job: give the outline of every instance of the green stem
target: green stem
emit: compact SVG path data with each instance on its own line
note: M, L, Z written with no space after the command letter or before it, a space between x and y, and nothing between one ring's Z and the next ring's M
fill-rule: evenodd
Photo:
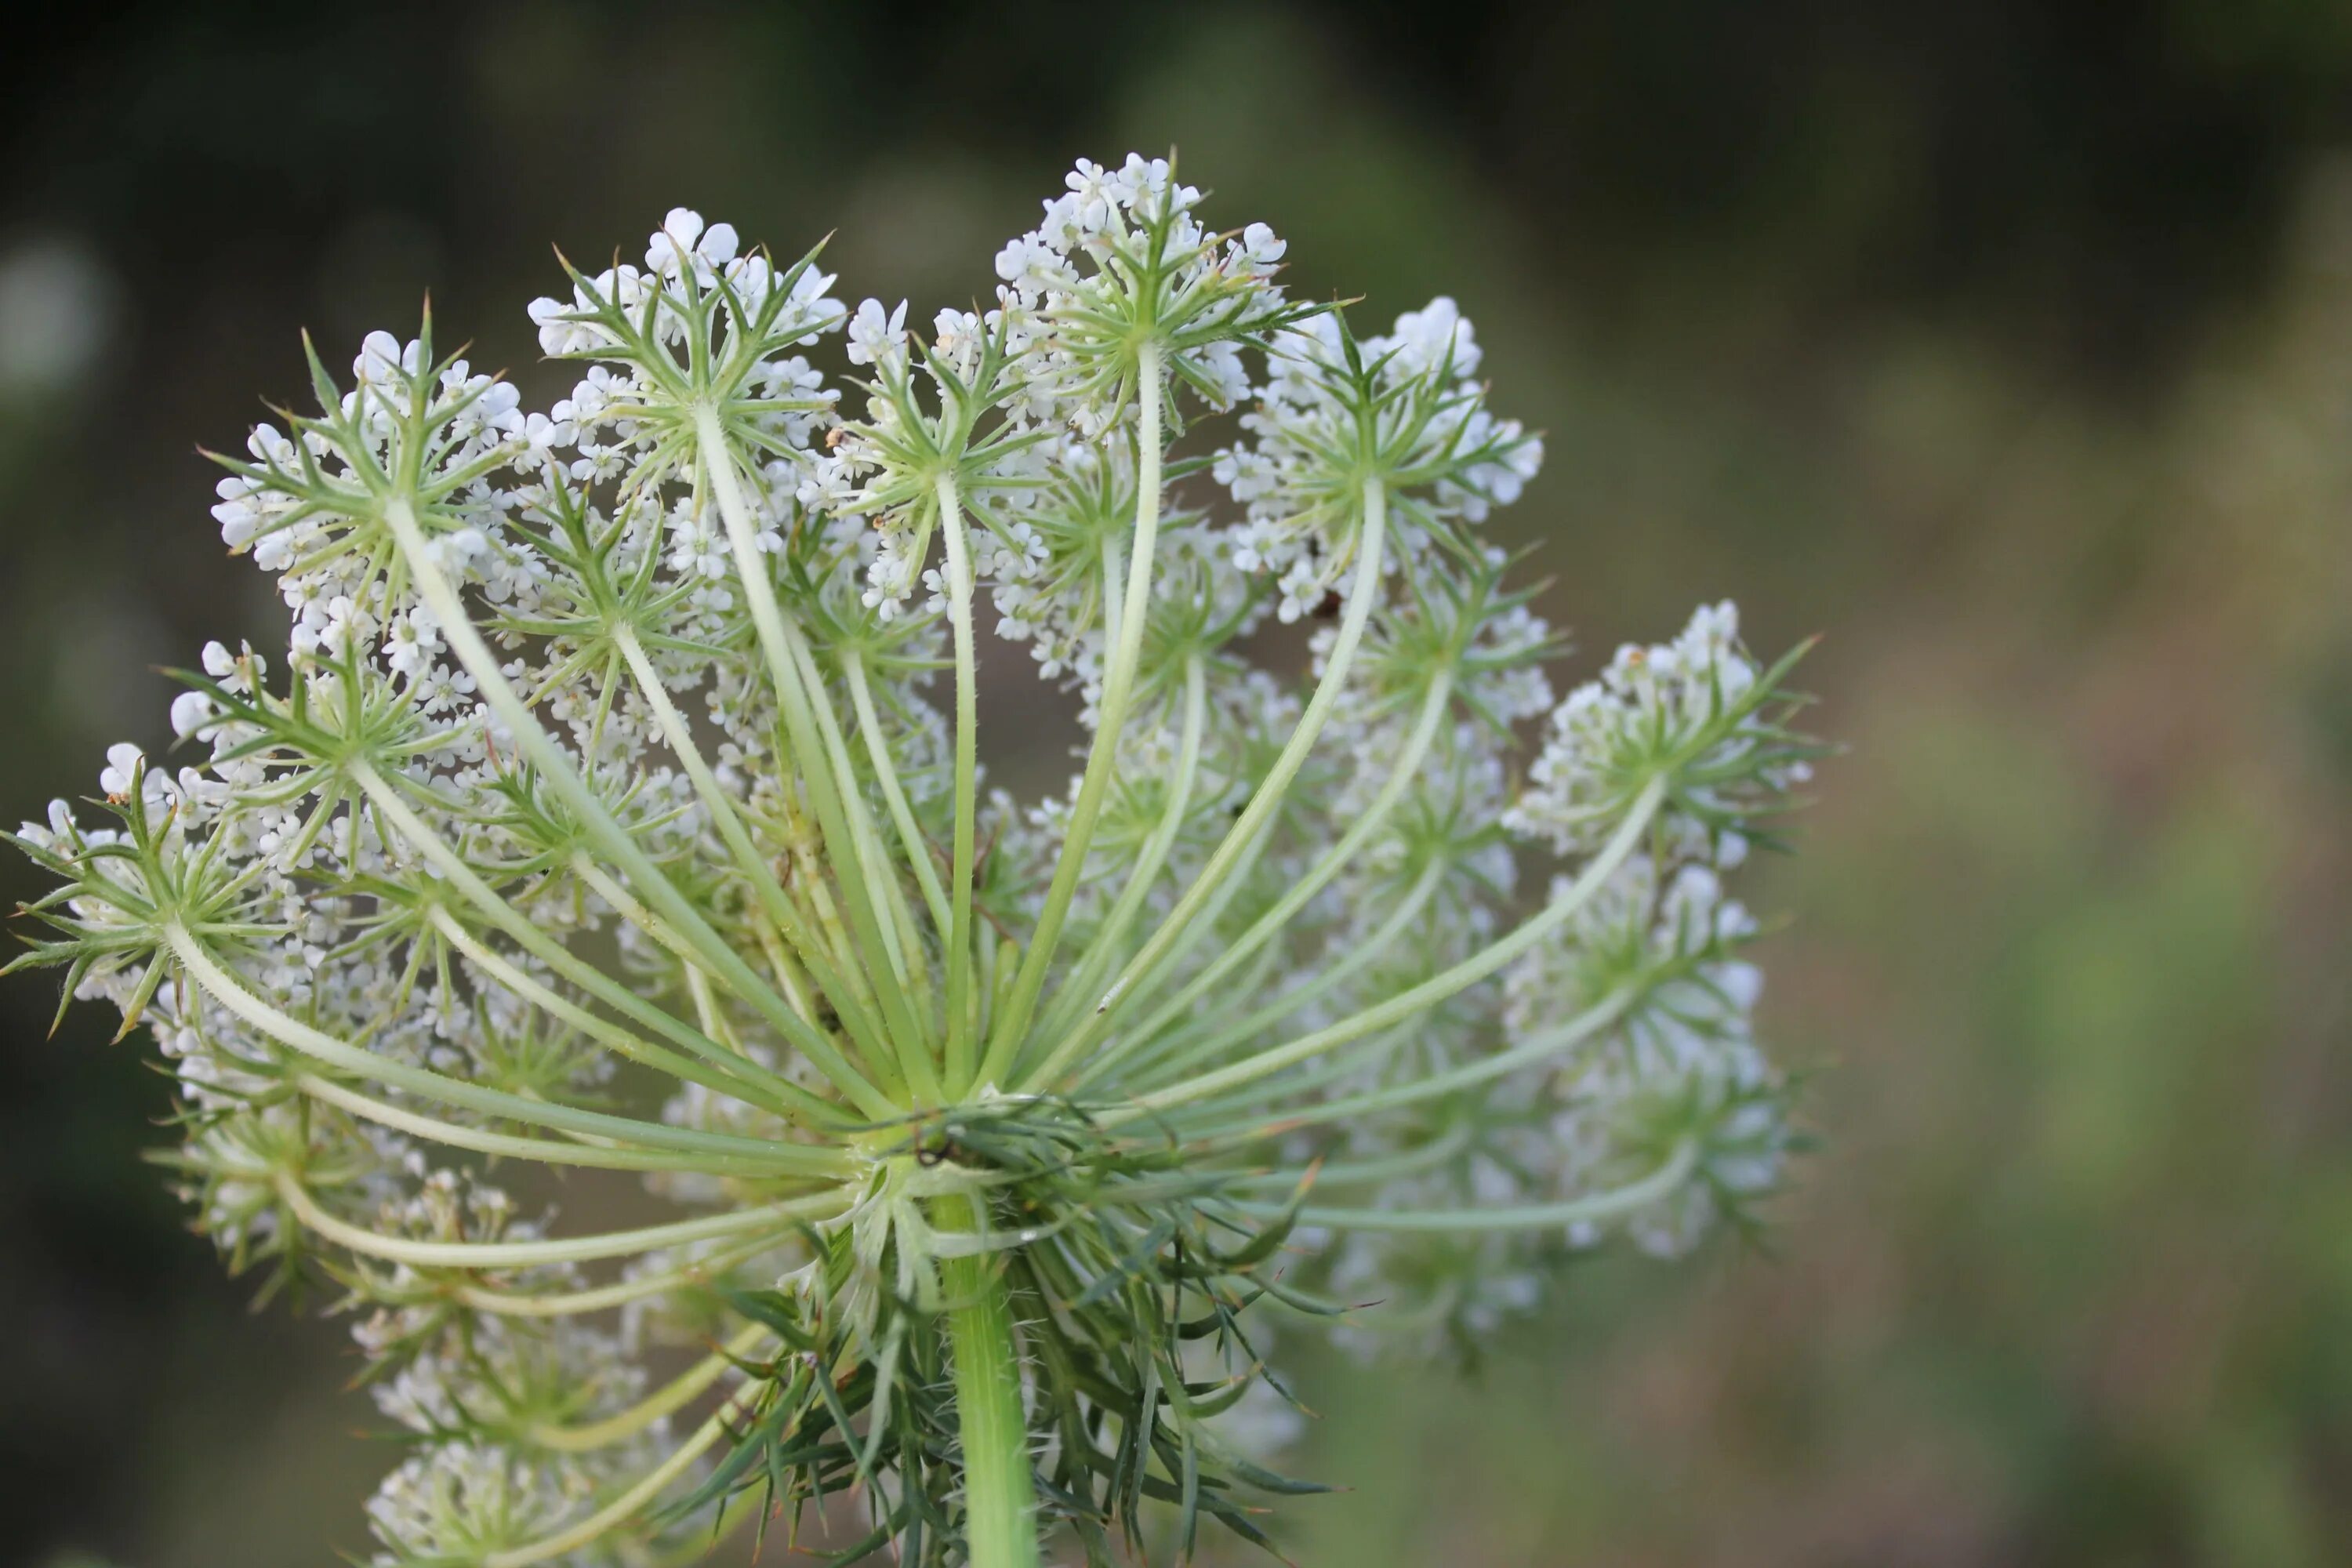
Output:
M749 1209L659 1226L574 1237L503 1243L436 1242L383 1236L341 1219L325 1210L290 1176L279 1176L277 1190L303 1225L332 1242L360 1255L418 1268L508 1269L631 1257L676 1246L767 1227L777 1238L793 1234L796 1220L834 1218L854 1204L843 1192L833 1191Z
M1237 1022L1202 1029L1192 1039L1179 1032L1169 1037L1163 1050L1131 1060L1127 1076L1132 1082L1167 1078L1244 1043L1342 984L1353 975L1386 954L1427 906L1446 871L1443 860L1433 862L1418 877L1407 895L1372 932L1357 942L1344 956L1307 982L1280 994ZM1076 1082L1080 1089L1092 1080L1098 1063L1108 1065L1115 1053L1106 1050L1082 1065Z
M1192 1079L1144 1094L1104 1114L1104 1124L1112 1126L1141 1115L1199 1100L1249 1083L1409 1018L1489 976L1563 924L1595 896L1640 843L1665 794L1666 780L1660 776L1643 787L1611 840L1585 867L1563 895L1508 935L1426 981L1334 1025Z
M1441 1210L1379 1209L1307 1205L1297 1211L1297 1220L1307 1225L1388 1232L1457 1232L1556 1228L1617 1219L1639 1211L1681 1190L1697 1166L1699 1151L1695 1143L1685 1141L1658 1170L1625 1185L1553 1203ZM1285 1212L1280 1205L1237 1202L1234 1206L1244 1213L1269 1216Z
M942 1258L942 1281L950 1301L949 1331L962 1449L967 1554L971 1568L1035 1568L1040 1562L1035 1500L1010 1302L998 1258L983 1254ZM940 1199L934 1208L933 1222L942 1231L977 1233L985 1227L984 1198L957 1194Z
M305 1094L367 1121L451 1147L547 1164L632 1171L682 1171L771 1180L810 1173L803 1162L777 1163L719 1154L583 1143L524 1137L453 1123L370 1097L326 1079L306 1075L290 1080Z
M729 1094L788 1117L822 1118L835 1114L828 1105L805 1089L732 1054L572 954L560 941L522 916L469 866L463 853L432 827L372 767L362 763L352 768L352 782L368 799L372 808L496 926L562 975L620 1012L668 1037L744 1083ZM698 1071L646 1039L613 1037L603 1042L634 1059L696 1082Z
M883 731L862 659L853 652L844 655L844 671L862 734L866 742L870 761L908 862L915 876L936 930L946 933L952 923L948 903L928 845L912 813Z
M879 921L856 865L861 847L852 833L841 795L856 783L835 778L825 737L839 730L823 680L807 681L799 667L805 651L799 630L783 616L758 541L758 522L742 489L736 454L714 410L706 405L698 415L697 436L703 467L728 531L731 551L800 775L807 790L846 909L857 952L887 1028L900 1038L920 1038L906 996L889 973ZM861 1079L851 1088L870 1112L887 1119L904 1108ZM885 1057L871 1065L896 1074L896 1062Z
M833 1084L870 1115L890 1116L898 1109L821 1038L814 1038L783 1002L715 931L612 814L579 772L572 755L549 734L504 675L500 663L474 625L461 595L433 558L410 503L403 499L386 507L385 519L404 556L420 595L440 623L441 632L490 707L560 797L579 817L597 847L622 871L651 909L664 916L709 960L714 970L788 1037L800 1037L795 1042Z
M677 1058L668 1053L654 1054L627 1031L545 986L479 940L447 908L436 908L429 918L449 943L491 979L548 1015L624 1056L739 1099L743 1095L729 1078L717 1076L691 1060ZM625 891L596 872L583 877L586 884L626 914L634 902ZM660 940L669 935L656 918L646 914L641 927ZM677 938L668 938L688 964L698 963ZM791 1120L789 1113L780 1110L775 1112Z
M1307 874L1294 881L1279 900L1161 1005L1139 1026L1127 1032L1086 1063L1078 1082L1088 1081L1137 1048L1154 1039L1175 1020L1197 1016L1200 1003L1240 963L1288 928L1291 918L1346 867L1382 826L1404 794L1416 781L1447 709L1452 687L1451 671L1441 671L1433 680L1403 748L1374 797L1338 841Z
M449 1298L473 1310L495 1315L525 1318L569 1317L602 1311L683 1289L710 1289L714 1280L724 1281L728 1269L779 1247L774 1236L756 1236L749 1242L740 1242L702 1254L681 1267L655 1273L632 1275L604 1285L565 1291L539 1293L498 1289L474 1285L459 1285L448 1288Z
M985 1081L1002 1080L1013 1068L1085 864L1094 828L1110 782L1146 626L1162 481L1160 353L1158 341L1148 339L1139 346L1137 379L1139 407L1137 522L1112 657L1106 669L1095 735L1045 904L1015 978L1004 1016L995 1020L981 1078Z
M1380 592L1386 536L1386 492L1379 479L1370 479L1364 485L1364 519L1355 575L1324 673L1284 749L1205 866L1159 927L1115 978L1091 1015L1038 1068L1020 1080L1024 1089L1052 1089L1083 1050L1095 1042L1115 1019L1114 1008L1139 991L1202 909L1217 892L1279 805L1321 733L1339 698Z
M175 922L165 926L164 938L188 978L235 1016L288 1047L343 1071L442 1103L520 1123L593 1138L610 1138L635 1147L707 1152L754 1161L773 1161L780 1171L799 1170L835 1174L840 1167L838 1152L775 1141L708 1132L530 1099L459 1079L359 1047L295 1019L264 1001L243 978L228 969L183 927Z
M747 879L772 922L799 953L847 1028L870 1047L881 1038L880 1026L868 1016L855 989L834 968L822 945L750 837L736 802L727 795L706 761L634 629L623 626L615 635L616 643L672 753L680 762L740 873Z
M1115 904L1091 937L1087 952L1044 1016L1041 1031L1047 1038L1076 1026L1065 1014L1104 979L1160 875L1192 807L1205 717L1205 680L1201 658L1196 653L1186 658L1184 708L1178 758L1161 818L1147 839Z
M1317 1101L1273 1114L1203 1127L1185 1125L1188 1142L1207 1152L1223 1145L1266 1141L1304 1127L1384 1112L1404 1105L1424 1103L1544 1062L1550 1058L1572 1050L1615 1025L1639 999L1639 993L1621 991L1556 1027L1496 1055L1479 1057L1447 1070L1355 1095ZM1295 1079L1286 1081L1285 1091L1292 1096L1320 1086Z
M953 765L954 796L950 886L952 900L950 928L947 932L946 1032L946 1079L959 1095L969 1091L973 1082L977 1021L971 997L972 917L976 857L977 679L972 607L973 579L958 487L950 473L937 481L937 500L944 541L955 668Z
M687 1405L738 1367L772 1332L764 1324L753 1323L743 1329L693 1367L630 1408L592 1424L574 1426L544 1426L532 1429L529 1436L535 1446L569 1453L591 1452L625 1439Z
M636 1520L665 1489L693 1468L703 1453L736 1433L741 1414L752 1405L763 1383L749 1381L666 1459L598 1510L574 1525L536 1542L488 1554L479 1560L484 1568L523 1568L563 1555Z
M919 942L901 939L913 929L901 889L876 828L862 791L856 787L845 735L838 725L821 714L820 726L827 758L836 777L845 781L840 798L856 856L849 868L835 866L842 878L855 872L878 932L888 973L875 975L875 984L888 988L897 1004L898 1026L888 1034L887 1069L893 1072L922 1100L937 1104L943 1099L940 1080L931 1060L931 1037L928 1029L929 977L915 978L926 969ZM795 660L806 685L821 691L824 681L804 644L794 648ZM821 901L824 891L820 881L813 890Z

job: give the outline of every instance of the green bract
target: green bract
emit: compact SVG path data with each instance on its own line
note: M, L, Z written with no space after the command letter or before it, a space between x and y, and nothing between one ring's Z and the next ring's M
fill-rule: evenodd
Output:
M810 256L785 268L680 209L646 250L531 307L546 352L587 368L545 414L429 345L371 335L346 393L311 359L321 414L259 428L219 489L224 538L278 575L292 621L284 658L208 647L172 714L193 755L178 772L118 746L89 827L64 803L14 839L58 880L26 957L151 1028L178 1073L186 1142L169 1162L230 1259L341 1289L382 1410L415 1445L370 1508L383 1564L688 1562L718 1530L796 1530L834 1497L835 1550L1004 1568L1056 1539L1099 1563L1125 1541L1181 1554L1207 1521L1259 1540L1264 1494L1302 1490L1266 1462L1292 1410L1268 1363L1295 1332L1461 1343L1531 1300L1548 1258L1618 1233L1670 1252L1773 1187L1789 1147L1785 1087L1751 1039L1753 922L1723 887L1815 754L1723 605L1556 704L1548 671L1563 647L1478 525L1535 475L1541 442L1488 410L1471 326L1443 299L1376 337L1285 294L1272 231L1212 232L1165 162L1078 166L1038 227L999 255L996 303L908 331L904 306L845 308ZM1019 643L1084 700L1084 760L1066 794L1024 805L983 785L976 697L981 663ZM565 1172L566 1212L593 1217L608 1184L639 1184L676 1213L621 1230L549 1224L544 1169ZM836 330L862 386L848 406L819 362ZM1263 626L1323 616L1304 649Z

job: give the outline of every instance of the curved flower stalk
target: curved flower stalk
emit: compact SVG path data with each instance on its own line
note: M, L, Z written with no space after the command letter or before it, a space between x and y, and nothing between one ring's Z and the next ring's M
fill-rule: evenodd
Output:
M1534 1298L1547 1258L1621 1234L1664 1253L1752 1212L1790 1151L1785 1088L1753 1040L1755 925L1724 887L1813 756L1782 680L1747 654L1727 605L1553 703L1559 640L1476 525L1535 474L1540 445L1487 410L1471 326L1444 300L1372 338L1285 294L1271 231L1212 232L1168 163L1080 164L1035 231L1004 248L994 304L908 331L904 308L842 305L811 256L783 266L681 209L645 252L530 307L547 353L584 365L576 390L542 415L432 344L371 336L342 386L311 356L320 412L258 427L220 487L223 538L278 576L293 624L285 652L207 648L171 712L184 766L114 748L94 800L12 836L56 880L28 955L152 1033L178 1075L184 1140L170 1163L232 1263L341 1287L383 1411L414 1443L370 1509L380 1563L649 1563L692 1558L717 1531L792 1529L830 1500L838 1550L1006 1568L1057 1533L1098 1563L1123 1539L1189 1550L1203 1520L1259 1540L1257 1493L1293 1491L1255 1445L1284 1415L1273 1337L1328 1326L1352 1342L1474 1336ZM975 689L988 632L1086 694L1084 760L1066 795L1024 806L982 787ZM615 1229L559 1216L548 1172L581 1216L633 1184L674 1212ZM1303 670L1253 640L1265 620L1323 616ZM1247 404L1223 444L1193 427Z

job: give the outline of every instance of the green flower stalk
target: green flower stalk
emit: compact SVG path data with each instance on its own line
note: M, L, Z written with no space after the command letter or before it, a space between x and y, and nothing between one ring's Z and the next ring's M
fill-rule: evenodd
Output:
M1260 1540L1261 1494L1305 1490L1265 1465L1289 1410L1269 1363L1277 1333L1457 1343L1531 1301L1547 1258L1620 1235L1670 1253L1774 1187L1790 1146L1784 1085L1752 1041L1754 923L1723 887L1807 772L1782 665L1759 668L1722 605L1554 703L1559 643L1476 526L1536 475L1539 441L1488 410L1472 326L1444 299L1372 338L1285 293L1272 231L1211 232L1167 163L1080 163L1037 227L998 255L995 304L908 331L904 307L843 306L813 254L784 266L681 208L646 250L530 307L547 353L584 366L573 394L541 415L432 342L369 336L344 385L310 354L318 412L257 427L218 489L224 539L278 577L292 622L284 653L208 647L171 711L187 766L113 749L96 801L12 836L56 880L28 955L152 1033L178 1075L184 1141L170 1163L230 1261L341 1287L382 1410L414 1443L370 1507L379 1564L649 1563L692 1560L719 1531L798 1529L822 1506L840 1553L1009 1568L1052 1552L1190 1551L1204 1521ZM1083 764L1066 794L1024 807L983 786L976 697L984 634L1084 698ZM555 1222L553 1176L581 1213L634 1184L674 1216L603 1232ZM847 381L811 359L841 334Z

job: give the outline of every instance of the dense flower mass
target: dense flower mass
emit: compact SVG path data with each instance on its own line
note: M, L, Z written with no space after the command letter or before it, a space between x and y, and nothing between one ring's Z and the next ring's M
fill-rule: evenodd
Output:
M152 1034L178 1076L184 1140L172 1160L205 1229L236 1264L339 1287L381 1411L414 1440L370 1508L378 1563L651 1563L833 1500L832 1546L924 1563L1031 1563L1052 1531L1102 1561L1118 1535L1192 1539L1203 1518L1258 1539L1256 1492L1297 1489L1262 1464L1289 1411L1266 1363L1277 1334L1460 1342L1534 1300L1547 1259L1617 1234L1672 1253L1773 1188L1790 1147L1784 1085L1754 1040L1756 923L1725 889L1815 754L1724 604L1554 702L1561 646L1480 525L1536 477L1541 443L1489 408L1472 325L1444 298L1372 337L1285 290L1284 242L1263 224L1213 232L1167 161L1078 165L1035 229L1003 247L984 313L842 302L812 256L786 264L679 209L644 252L529 308L547 354L580 364L577 386L543 414L432 342L372 333L342 378L310 356L318 413L257 428L218 488L221 537L276 578L291 619L285 650L206 647L170 712L181 765L114 747L93 801L13 836L58 880L29 955ZM1024 805L983 785L974 696L984 629L1084 700L1083 762L1066 793ZM618 1230L584 1226L621 1183L673 1215Z

